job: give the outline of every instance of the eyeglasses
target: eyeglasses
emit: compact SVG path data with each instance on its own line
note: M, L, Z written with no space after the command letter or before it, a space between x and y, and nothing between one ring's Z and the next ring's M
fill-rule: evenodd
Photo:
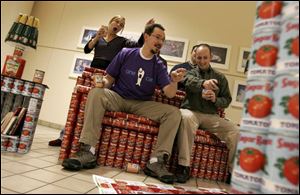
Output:
M164 42L165 40L165 38L161 38L159 35L155 35L151 34L150 36L154 37L159 41L160 41Z

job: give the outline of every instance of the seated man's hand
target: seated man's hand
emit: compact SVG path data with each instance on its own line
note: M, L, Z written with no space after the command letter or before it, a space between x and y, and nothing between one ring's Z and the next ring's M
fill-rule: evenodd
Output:
M202 97L203 99L208 100L214 102L216 101L216 96L214 91L213 90L209 90L203 89L202 93Z
M204 88L204 89L211 90L217 90L219 89L217 85L218 85L218 81L215 79L211 79L209 80L205 80L202 85Z
M171 78L173 82L178 82L182 81L184 77L186 74L186 69L184 68L179 68L171 72Z

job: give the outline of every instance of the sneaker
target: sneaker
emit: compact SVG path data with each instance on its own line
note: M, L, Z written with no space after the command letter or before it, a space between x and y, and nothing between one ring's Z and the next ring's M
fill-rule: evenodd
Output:
M226 183L230 185L231 181L231 174L232 173L228 172L228 175L225 182Z
M49 141L48 145L51 146L55 146L60 147L62 143L62 140L61 139L57 139L55 140Z
M178 165L176 171L175 176L176 174L176 181L180 183L186 183L186 182L190 177L190 167L186 166Z
M81 144L80 150L75 154L75 156L68 159L65 159L62 164L62 166L66 169L73 170L77 171L83 168L87 169L91 169L96 167L97 163L97 159L96 158L90 151L91 145Z
M166 165L166 163L163 157L158 157L158 162L155 162L150 164L150 161L148 161L148 162L145 169L144 168L144 173L149 176L157 178L162 182L170 184L173 184L174 182L174 175L168 171L165 165Z

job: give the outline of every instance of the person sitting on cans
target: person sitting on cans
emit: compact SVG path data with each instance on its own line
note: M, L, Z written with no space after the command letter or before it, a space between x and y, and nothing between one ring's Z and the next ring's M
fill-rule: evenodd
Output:
M232 100L227 80L225 76L211 67L210 62L212 57L211 48L208 44L200 44L196 51L195 59L196 59L197 68L187 72L187 73L183 81L186 91L186 96L182 103L181 108L182 119L178 133L177 142L179 152L178 159L178 167L175 174L178 182L184 183L189 179L190 167L191 163L190 158L196 130L199 128L215 133L221 140L225 141L229 149L229 159L230 165L229 169L232 169L239 132L237 126L230 121L220 117L217 113L217 108L227 108ZM229 180L226 182L230 182L230 178Z
M142 48L123 48L112 61L106 70L106 75L102 80L104 84L104 88L94 88L89 92L85 109L85 115L83 127L79 141L81 146L79 152L73 157L64 160L62 166L67 169L74 170L79 170L82 168L94 168L96 164L95 147L99 139L101 128L102 119L106 110L126 112L146 117L160 123L157 143L154 151L151 155L151 157L144 170L145 174L153 177L157 177L160 181L167 183L174 183L174 175L168 172L166 168L166 160L170 157L174 140L180 123L181 117L179 109L171 105L163 104L159 102L151 101L156 87L159 86L164 92L167 97L171 98L176 95L177 87L177 83L183 79L185 74L186 70L182 68L173 71L169 77L167 68L158 57L157 54L163 45L165 38L164 28L159 24L152 24L146 26L144 33L144 43Z
M96 35L91 38L84 47L84 51L86 54L91 52L94 48L94 55L93 59L91 63L91 67L100 69L105 70L108 65L121 49L125 47L141 47L144 41L142 34L138 42L132 41L124 37L116 35L125 28L125 18L119 15L115 15L109 22L108 27L102 25L97 32ZM59 138L49 141L49 146L59 146L60 148L63 139L64 131L64 127L60 133ZM145 24L147 25L151 24L156 21L152 18Z
M188 71L197 67L195 59L195 52L199 45L194 45L191 51L191 59L189 61L179 64L175 65L171 70L170 72L171 72L179 68L184 68ZM178 89L182 91L185 91L185 88L183 82L179 82L178 85Z

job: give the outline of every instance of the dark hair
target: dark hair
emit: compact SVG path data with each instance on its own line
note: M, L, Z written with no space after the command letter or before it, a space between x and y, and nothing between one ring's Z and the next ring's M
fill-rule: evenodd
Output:
M204 44L200 44L199 43L198 48L202 46L203 47L205 47L209 49L210 55L212 54L211 50L211 46L207 44L203 43Z
M191 53L192 52L199 47L199 44L195 45L192 47Z
M147 25L145 28L144 34L145 33L149 35L151 35L156 27L164 31L165 30L163 26L159 24L155 23L153 24Z

